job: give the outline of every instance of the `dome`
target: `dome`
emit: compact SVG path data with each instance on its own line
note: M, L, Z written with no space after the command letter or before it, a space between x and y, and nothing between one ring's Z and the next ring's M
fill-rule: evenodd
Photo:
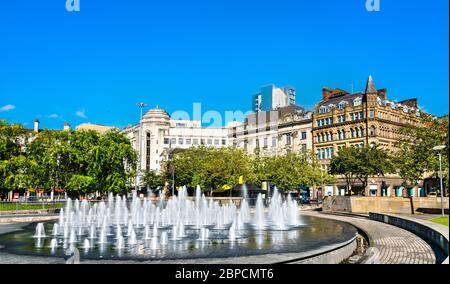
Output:
M142 119L145 121L154 121L169 120L170 118L170 116L165 110L158 107L154 108L149 110L144 114Z

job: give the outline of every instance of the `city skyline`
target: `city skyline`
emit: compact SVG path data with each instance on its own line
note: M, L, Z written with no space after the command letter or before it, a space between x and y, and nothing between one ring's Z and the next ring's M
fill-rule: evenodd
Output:
M122 127L137 123L140 115L136 103L143 101L151 107L158 105L171 113L180 109L192 113L192 104L200 102L204 111L250 111L249 98L263 86L269 84L280 86L293 85L297 91L297 104L311 110L320 99L322 87L339 88L352 92L363 91L367 76L372 75L379 88L387 88L389 97L398 101L414 97L419 98L419 105L427 112L440 116L448 113L448 24L448 1L440 1L427 5L412 1L383 2L381 11L371 13L366 10L364 1L316 1L297 3L293 1L246 3L232 1L209 3L205 1L160 3L151 3L135 0L130 3L111 3L98 0L82 3L81 12L68 13L63 4L31 1L25 5L15 1L7 3L0 13L0 24L9 28L2 31L0 82L0 118L31 127L34 119L39 118L42 126L51 129L61 129L64 122L68 122L73 126L88 122Z

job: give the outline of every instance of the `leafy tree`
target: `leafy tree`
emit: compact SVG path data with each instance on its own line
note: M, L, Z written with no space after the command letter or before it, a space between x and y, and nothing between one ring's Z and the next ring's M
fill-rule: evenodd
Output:
M68 182L66 186L67 189L71 195L84 195L91 192L93 187L95 187L96 181L93 177L81 175L73 175Z
M446 148L442 153L442 162L445 186L448 186L449 168L448 164L449 152L449 137L448 135L449 119L448 115L440 118L425 117L420 125L411 125L401 128L402 137L397 143L398 150L395 154L395 164L399 175L408 183L412 185L416 185L417 181L421 179L426 175L430 175L436 178L439 178L439 161L437 153L432 149L436 146L445 144Z
M159 187L161 187L165 185L164 177L163 176L158 174L154 171L145 171L143 177L142 181L142 185L151 189L155 189Z
M359 181L364 190L367 186L369 177L379 176L383 176L388 173L392 173L394 171L390 156L389 156L388 152L375 146L371 147L366 147L362 148L348 147L341 149L336 156L331 159L329 173L335 175L341 175L345 177L348 192L354 187L355 183Z
M329 173L333 175L340 175L344 176L346 183L346 187L347 191L351 191L358 179L359 166L361 166L357 160L359 154L357 149L353 147L345 147L338 152L338 154L331 159L329 169Z

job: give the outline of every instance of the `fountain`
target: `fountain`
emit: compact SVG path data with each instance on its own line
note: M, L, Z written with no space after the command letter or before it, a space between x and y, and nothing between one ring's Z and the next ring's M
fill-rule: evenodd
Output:
M89 239L85 239L83 245L83 246L85 250L89 250L91 246L90 243Z
M37 238L45 238L46 236L45 232L44 225L43 223L38 223L35 230L35 234L34 237Z
M209 237L209 229L202 227L200 231L200 236L199 240L202 241L207 241Z
M128 243L130 245L136 245L137 243L137 239L136 234L134 229L132 229L131 232Z
M248 200L242 199L238 208L234 203L222 204L204 195L198 185L193 196L189 198L186 187L179 188L178 195L164 201L163 194L159 192L160 199L139 198L135 193L131 199L120 196L108 195L107 200L93 203L68 199L65 208L60 210L57 222L47 227L52 228L49 254L62 253L58 250L79 244L87 250L85 255L91 258L121 258L123 253L127 258L150 258L154 259L179 258L235 257L243 254L247 255L289 252L298 250L307 251L303 246L323 245L348 240L348 235L354 232L343 224L336 225L335 221L317 221L312 217L300 217L297 202L289 196L284 199L277 189L273 191L270 204L265 206L263 196L259 194L254 207L250 207ZM29 235L37 240L46 236L43 223L39 223ZM35 242L35 248L41 248L44 242ZM243 185L243 195L247 197L246 189Z
M52 239L50 243L50 248L54 250L55 249L57 248L58 244L57 239Z
M59 226L56 222L53 226L52 234L53 236L57 236L59 233Z

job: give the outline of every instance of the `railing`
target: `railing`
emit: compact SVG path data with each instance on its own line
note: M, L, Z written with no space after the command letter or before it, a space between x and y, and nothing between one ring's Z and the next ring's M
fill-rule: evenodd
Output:
M27 201L5 202L1 201L0 204L0 216L36 215L49 214L53 214L59 209L64 207L65 203L60 201Z

